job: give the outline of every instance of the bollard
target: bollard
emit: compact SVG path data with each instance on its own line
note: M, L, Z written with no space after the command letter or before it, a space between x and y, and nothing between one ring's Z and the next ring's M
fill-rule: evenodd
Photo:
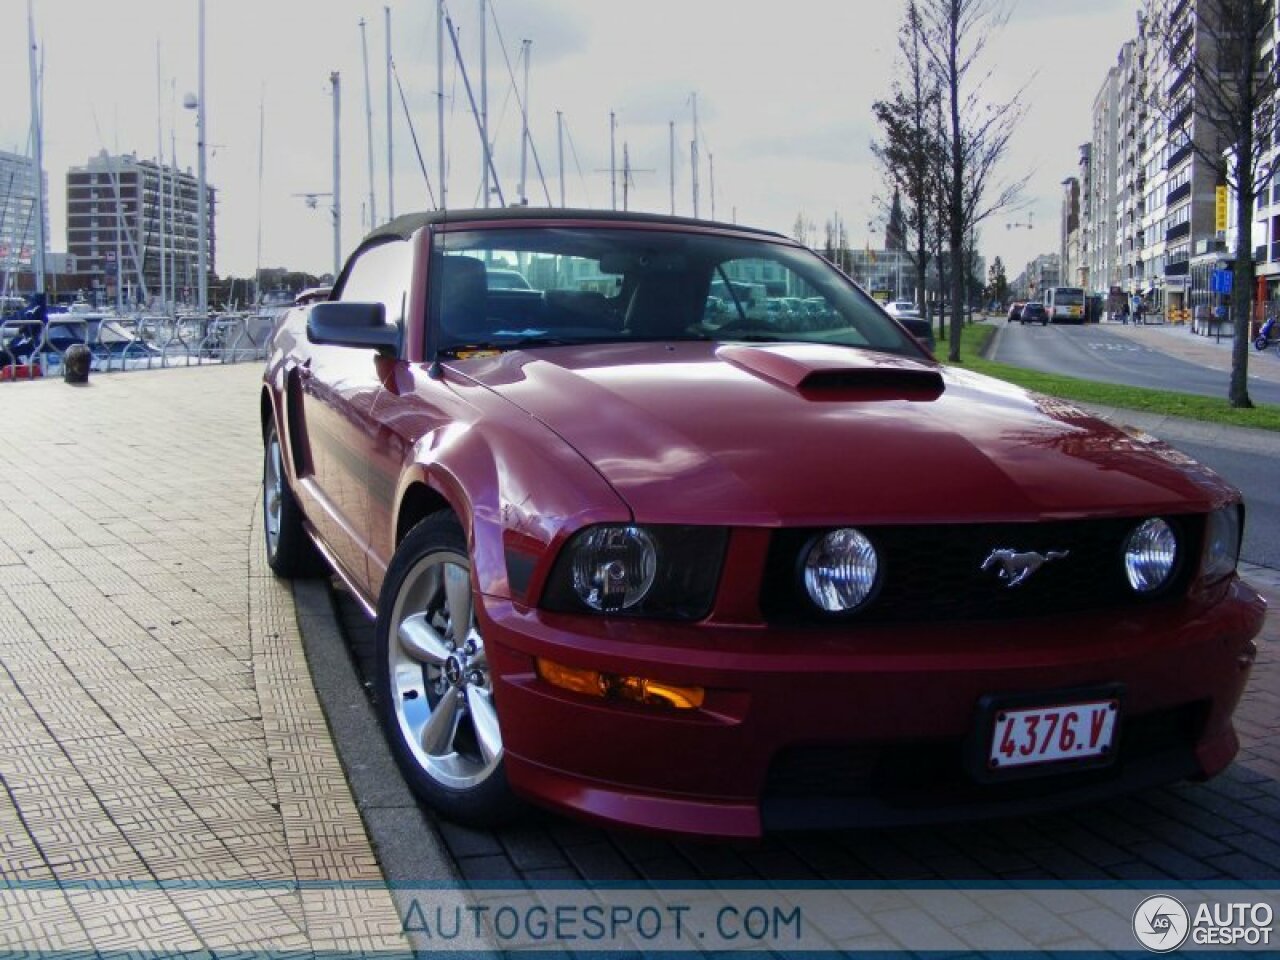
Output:
M63 358L63 370L64 382L74 384L88 383L92 355L88 346L84 344L73 344L66 349Z

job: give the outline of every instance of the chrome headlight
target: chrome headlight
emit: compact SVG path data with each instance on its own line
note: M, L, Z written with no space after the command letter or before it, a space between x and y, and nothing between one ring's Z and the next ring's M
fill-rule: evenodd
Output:
M672 525L601 524L585 528L572 535L558 555L539 602L544 609L568 613L591 613L642 618L696 620L706 616L712 606L728 542L728 528Z
M1125 542L1124 553L1125 570L1129 585L1138 594L1149 594L1165 586L1172 576L1177 558L1177 538L1170 524L1160 518L1151 518L1140 523L1129 535Z
M813 542L803 559L803 576L806 589L811 600L821 609L830 613L843 613L855 610L869 599L877 582L879 563L874 544L863 534L854 528L843 528L826 533Z
M1205 540L1201 566L1201 575L1205 581L1215 581L1230 575L1235 571L1239 555L1242 524L1239 505L1231 505L1211 512L1206 519Z
M657 551L653 540L645 530L635 526L601 526L590 531L576 543L572 563L572 580L574 590L581 601L593 610L602 611L626 610L641 602L654 583L657 566Z

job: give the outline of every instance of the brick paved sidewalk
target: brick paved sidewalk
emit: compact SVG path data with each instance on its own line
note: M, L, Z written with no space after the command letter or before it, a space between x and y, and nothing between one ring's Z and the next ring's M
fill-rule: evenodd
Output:
M403 949L399 919L387 893L311 685L289 590L268 573L261 550L258 365L96 375L85 388L52 381L0 386L4 433L0 462L0 905L0 950L119 951L363 951Z

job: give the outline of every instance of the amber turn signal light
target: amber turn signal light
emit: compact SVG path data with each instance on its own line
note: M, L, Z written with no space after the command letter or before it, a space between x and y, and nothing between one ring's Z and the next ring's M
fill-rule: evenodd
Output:
M618 699L678 709L696 709L704 703L705 691L700 687L679 686L637 676L624 676L567 666L542 658L536 658L537 676L554 686L580 694L606 699Z

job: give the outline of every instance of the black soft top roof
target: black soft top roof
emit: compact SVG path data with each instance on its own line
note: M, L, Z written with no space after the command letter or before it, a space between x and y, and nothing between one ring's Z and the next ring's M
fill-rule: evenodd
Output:
M361 244L381 238L397 237L404 240L424 226L448 223L487 222L542 220L588 220L597 222L666 224L679 227L707 227L752 233L773 239L789 239L781 234L771 231L722 222L658 214L594 209L531 207L522 207L483 209L438 210L412 213L399 216L371 232Z

